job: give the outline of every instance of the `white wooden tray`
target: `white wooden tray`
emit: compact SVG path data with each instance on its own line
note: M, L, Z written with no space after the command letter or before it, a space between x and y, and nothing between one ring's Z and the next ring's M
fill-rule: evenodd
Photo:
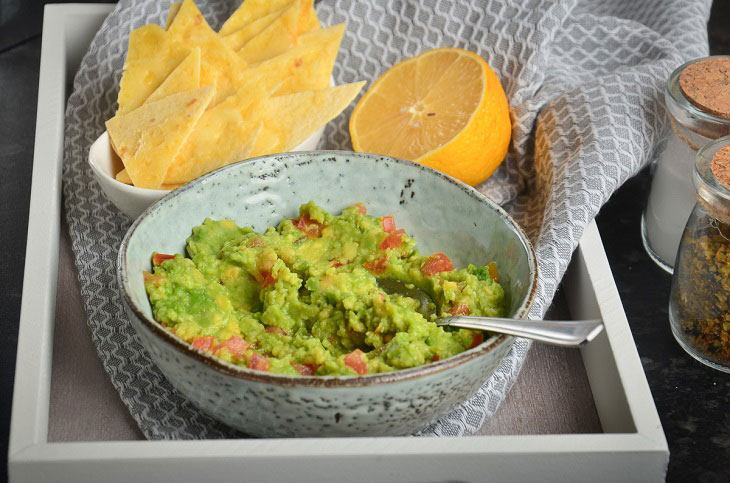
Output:
M44 20L30 214L9 448L9 477L13 482L63 481L73 482L184 481L456 481L663 481L668 461L668 448L595 223L589 224L564 281L565 294L573 318L603 317L607 330L581 351L603 433L587 434L477 436L461 438L373 438L261 439L201 441L142 441L48 442L49 403L61 208L61 174L65 99L75 71L92 38L112 5L46 5Z

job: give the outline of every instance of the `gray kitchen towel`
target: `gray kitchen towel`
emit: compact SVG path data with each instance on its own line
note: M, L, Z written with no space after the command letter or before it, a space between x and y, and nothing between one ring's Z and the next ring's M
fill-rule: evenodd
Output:
M371 83L391 65L432 47L457 46L479 53L500 77L510 102L513 125L512 142L505 164L477 189L506 207L534 240L540 271L538 296L529 316L540 319L549 305L583 231L614 191L648 162L666 127L661 91L670 72L682 62L708 54L706 26L711 0L419 0L323 0L315 5L323 26L347 21L347 28L333 74L337 85L364 79ZM143 349L125 315L115 279L115 257L122 238L131 221L106 200L85 161L90 144L104 131L104 121L113 116L130 30L150 22L163 25L170 2L150 0L121 0L101 26L78 70L66 112L63 187L65 207L90 330L99 355L120 396L149 439L227 438L244 436L208 418L170 386ZM471 399L418 434L465 436L477 431L496 410L519 373L530 343L520 338L497 371ZM327 126L321 149L351 149L347 126L352 106ZM215 28L236 8L238 1L197 1L208 22Z

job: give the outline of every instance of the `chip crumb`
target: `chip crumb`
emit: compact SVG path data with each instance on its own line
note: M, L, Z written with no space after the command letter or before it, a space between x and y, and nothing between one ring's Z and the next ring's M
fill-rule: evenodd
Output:
M680 73L679 82L683 94L691 103L706 112L724 119L730 119L730 57L711 57L689 65Z

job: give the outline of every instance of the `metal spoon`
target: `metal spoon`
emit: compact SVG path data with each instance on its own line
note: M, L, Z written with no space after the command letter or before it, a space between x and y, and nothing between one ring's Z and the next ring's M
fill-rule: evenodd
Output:
M577 347L591 341L600 333L603 328L602 320L571 320L559 321L525 320L491 317L467 316L454 316L436 320L436 325L457 327L501 333L527 338L555 345L571 347Z
M523 320L506 318L475 316L454 316L437 319L436 324L442 326L448 326L501 333L527 338L555 345L571 347L576 347L591 341L601 332L604 326L602 320L575 320L557 321ZM381 289L389 294L397 294L415 299L421 304L416 310L428 319L435 311L435 304L427 293L411 285L407 285L402 281L391 279L378 279L377 282Z

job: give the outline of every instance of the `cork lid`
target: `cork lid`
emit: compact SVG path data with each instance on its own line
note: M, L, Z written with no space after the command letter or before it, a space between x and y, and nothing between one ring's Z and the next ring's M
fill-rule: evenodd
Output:
M707 144L698 151L695 162L695 169L693 175L693 180L697 190L697 200L704 207L705 211L720 221L730 226L730 136L725 136Z
M730 190L730 145L718 150L711 159L711 171L716 180L726 188Z
M679 79L680 87L684 96L693 104L704 111L721 118L730 120L730 57L711 57L688 65L681 73Z

